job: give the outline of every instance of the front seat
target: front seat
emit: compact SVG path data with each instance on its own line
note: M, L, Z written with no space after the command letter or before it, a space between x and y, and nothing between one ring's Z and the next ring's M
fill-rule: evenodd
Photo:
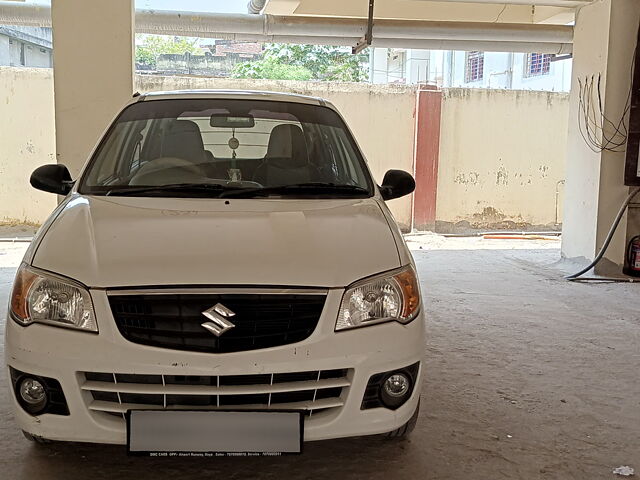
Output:
M263 161L256 169L253 177L254 181L266 186L276 186L311 182L317 179L318 171L309 161L309 155L304 134L299 126L291 124L281 124L274 127L270 135L267 152Z
M197 124L190 120L184 120L172 119L164 127L160 133L161 137L156 145L157 153L149 158L167 157L182 158L196 164L201 164L207 161L207 157L205 152L202 136L199 128Z
M205 175L203 167L208 160L199 127L194 121L173 119L167 122L149 145L149 149L143 155L150 160L143 164L132 179L130 185L174 183L180 181L193 181Z

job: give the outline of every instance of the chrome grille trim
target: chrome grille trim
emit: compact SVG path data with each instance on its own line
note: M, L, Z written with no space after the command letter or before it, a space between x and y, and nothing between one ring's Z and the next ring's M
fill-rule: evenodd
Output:
M201 409L205 410L226 409L288 409L305 410L309 416L315 411L342 407L353 376L351 369L324 370L240 375L205 376L201 375L137 374L80 372L80 389L90 394L87 405L88 410L125 416L128 409Z
M279 404L272 409L277 410L305 410L309 411L320 410L324 410L343 406L345 402L340 399L325 399L312 402L292 402ZM155 409L159 409L157 405L149 404L127 403L118 404L118 403L102 401L92 401L88 408L93 411L114 413L124 415L128 410ZM165 410L191 410L195 409L202 410L217 410L216 406L199 406L185 405L183 406L169 406ZM231 409L236 410L248 410L265 409L265 404L247 404L245 405L233 405ZM226 407L227 410L231 408Z
M94 381L86 381L81 386L81 390L123 393L132 393L162 395L232 395L281 393L291 391L302 391L349 386L350 382L346 379L325 379L314 381L307 381L257 385L219 386L198 385L158 384L113 383Z

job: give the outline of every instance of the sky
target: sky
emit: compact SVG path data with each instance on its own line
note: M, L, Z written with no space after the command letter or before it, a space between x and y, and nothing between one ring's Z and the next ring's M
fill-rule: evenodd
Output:
M247 13L247 6L248 0L135 0L135 5L137 9L175 10L184 11L207 12L228 13ZM45 4L50 5L52 0L27 0L27 3Z

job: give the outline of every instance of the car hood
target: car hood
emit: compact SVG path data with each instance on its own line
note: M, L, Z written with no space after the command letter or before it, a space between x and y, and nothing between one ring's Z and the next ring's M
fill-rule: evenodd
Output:
M72 278L90 287L185 285L249 285L343 287L359 279L400 266L398 250L388 223L376 199L293 200L289 199L213 199L94 197L76 194L69 199L40 241L32 261L33 266Z

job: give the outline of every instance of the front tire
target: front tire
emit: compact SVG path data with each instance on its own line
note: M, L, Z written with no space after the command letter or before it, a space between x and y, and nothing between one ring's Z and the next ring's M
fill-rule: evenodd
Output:
M420 406L420 402L419 402L414 413L410 419L402 426L397 429L387 433L384 436L389 439L403 439L408 438L416 426L419 414Z

